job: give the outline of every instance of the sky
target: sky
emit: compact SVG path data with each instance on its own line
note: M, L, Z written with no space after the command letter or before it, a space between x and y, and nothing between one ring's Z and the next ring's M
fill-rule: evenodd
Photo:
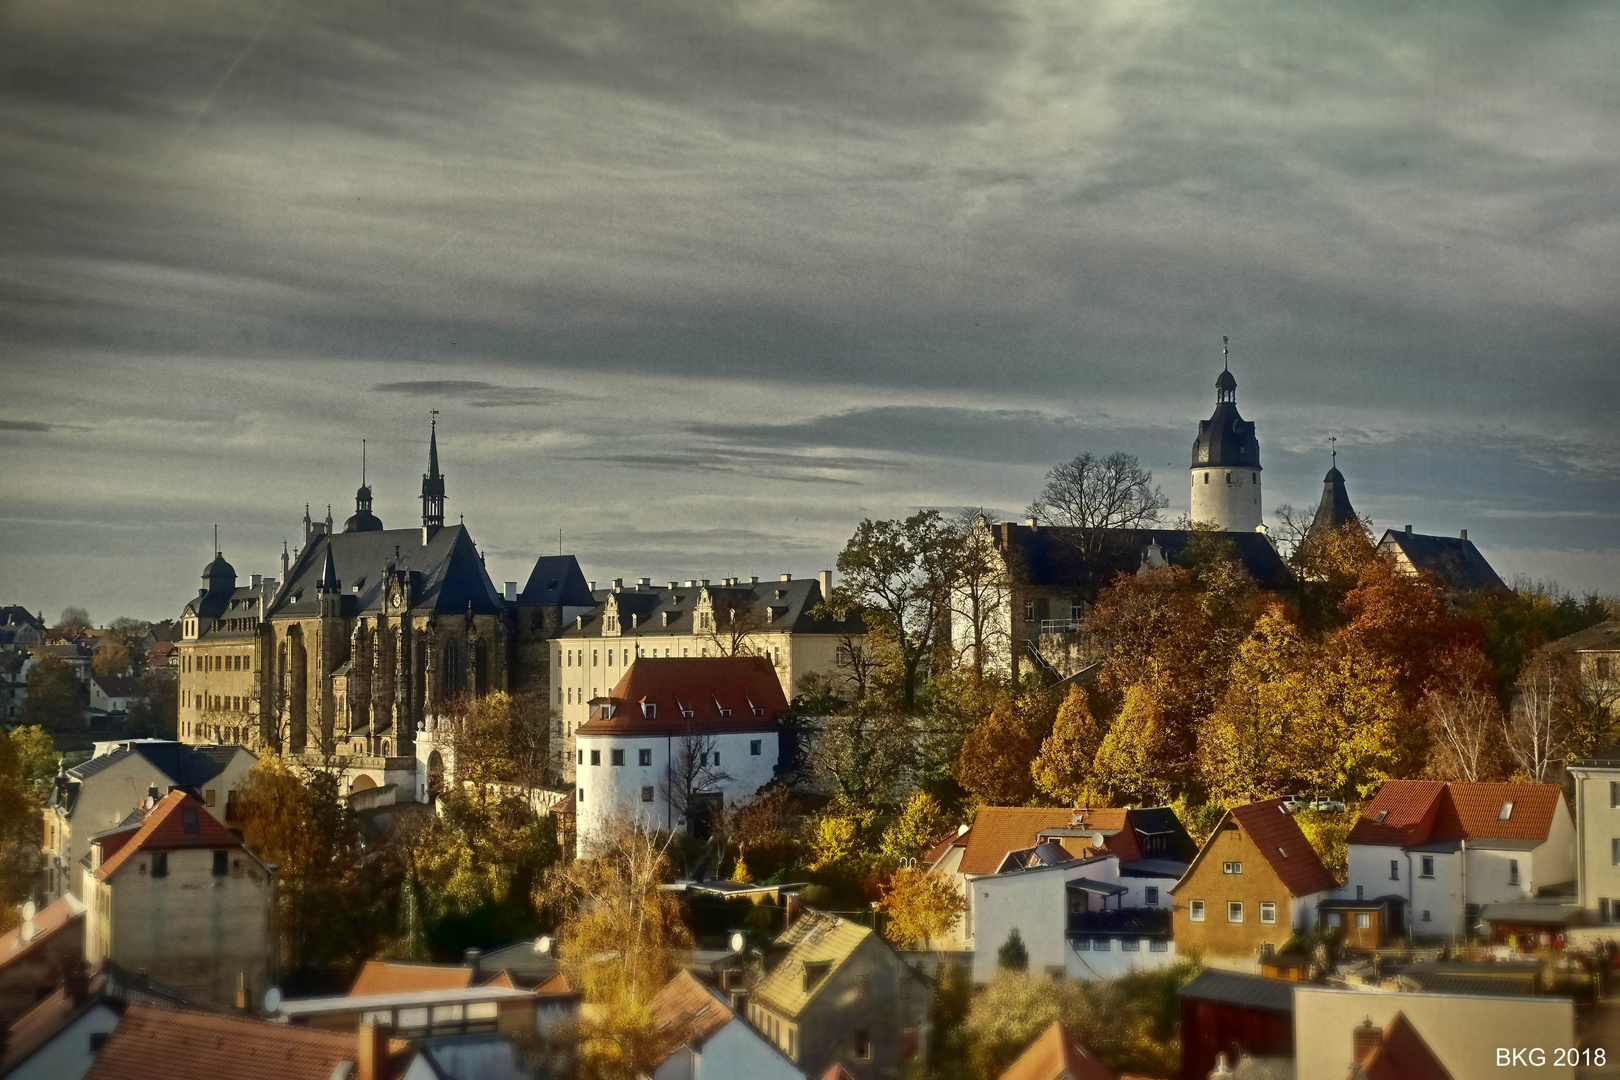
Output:
M0 604L154 619L177 615L212 555L214 526L238 574L274 573L305 512L351 514L364 438L377 513L389 527L417 524L431 408L437 413L450 516L463 514L495 580L524 580L535 556L566 550L597 581L813 573L830 565L860 519L971 505L1019 519L1051 466L1083 451L1139 454L1178 513L1188 509L1190 451L1229 337L1240 410L1259 425L1266 507L1317 502L1333 436L1355 507L1382 527L1471 536L1501 574L1620 594L1620 4L1553 2L1267 4L1200 0L510 0L8 0L0 25Z

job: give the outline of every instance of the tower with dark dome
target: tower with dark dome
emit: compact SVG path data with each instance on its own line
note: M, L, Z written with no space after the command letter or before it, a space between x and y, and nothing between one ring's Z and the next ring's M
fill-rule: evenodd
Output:
M1211 418L1201 422L1193 448L1191 467L1191 518L1196 522L1212 524L1225 531L1254 531L1262 526L1261 464L1255 425L1239 416L1236 401L1237 382L1228 367L1226 341L1223 337L1223 370L1216 380L1217 402Z
M1351 504L1343 475L1336 467L1336 445L1332 452L1332 464L1324 479L1324 487L1321 499L1308 531L1308 535L1335 529L1359 520Z
M363 455L362 484L356 493L356 512L344 524L344 533L383 531L385 525L372 513L372 491L366 482L365 467L365 452L363 439Z

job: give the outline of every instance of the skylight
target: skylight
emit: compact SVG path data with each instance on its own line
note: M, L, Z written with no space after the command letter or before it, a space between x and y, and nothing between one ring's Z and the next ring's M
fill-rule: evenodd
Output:
M1500 821L1506 821L1510 820L1514 805L1513 801L1503 802L1498 819Z
M1390 812L1386 810L1382 810L1377 813L1373 819L1375 824L1382 824Z

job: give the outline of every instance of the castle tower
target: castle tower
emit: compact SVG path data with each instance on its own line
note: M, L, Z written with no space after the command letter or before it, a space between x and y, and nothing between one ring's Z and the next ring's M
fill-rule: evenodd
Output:
M436 441L436 409L434 414L430 431L430 453L429 472L423 476L421 501L423 507L422 522L424 529L436 531L444 525L444 514L445 483L439 469Z
M1211 419L1200 422L1199 433L1193 447L1191 469L1191 519L1212 524L1225 531L1253 531L1262 526L1261 467L1254 423L1242 420L1236 405L1236 380L1224 362L1228 353L1223 339L1223 370L1216 380L1217 400Z
M1336 467L1336 444L1332 452L1332 465L1325 477L1323 495L1308 531L1308 535L1339 528L1359 519L1350 502L1343 475Z

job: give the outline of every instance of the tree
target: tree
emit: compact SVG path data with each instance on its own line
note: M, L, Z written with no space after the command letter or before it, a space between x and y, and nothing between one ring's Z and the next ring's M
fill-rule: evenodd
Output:
M676 816L684 821L687 832L694 835L707 808L715 801L712 793L734 778L720 766L718 739L712 734L701 732L689 725L685 733L670 744L670 765L666 776L659 781L660 792Z
M913 759L912 725L908 718L885 709L874 701L855 702L847 711L827 717L813 740L808 756L811 771L834 785L839 796L854 806L864 810L875 807L887 801L889 793L905 774Z
M1067 539L1081 559L1086 572L1086 599L1094 599L1105 583L1100 575L1110 556L1116 554L1122 541L1121 532L1157 525L1168 500L1153 482L1151 472L1142 466L1136 456L1117 451L1101 459L1087 452L1049 470L1045 487L1029 508L1029 514L1042 524L1063 526L1073 531Z
M814 818L809 824L807 848L810 858L808 869L815 872L841 871L849 869L860 853L861 820L847 813L838 813L835 809Z
M902 808L900 813L884 832L879 852L892 864L901 864L921 858L939 839L945 829L944 816L938 803L928 792L920 790L914 791Z
M21 710L20 721L23 725L39 726L52 731L59 731L82 728L87 720L87 703L72 665L65 660L50 656L36 658L27 675L27 697Z
M131 737L145 737L174 739L178 738L178 708L179 698L178 679L171 670L157 669L146 671L140 678L142 693L131 705L125 728Z
M131 652L122 635L115 632L108 632L92 657L91 667L95 673L102 676L113 676L126 674L131 670L132 664Z
M1530 782L1543 783L1557 780L1567 756L1570 744L1570 734L1565 718L1557 706L1562 672L1554 657L1542 653L1526 664L1517 681L1515 699L1503 722L1503 734L1506 747L1520 774Z
M1039 754L1031 765L1031 773L1037 787L1050 797L1070 806L1086 806L1100 799L1093 777L1095 760L1106 730L1092 713L1083 688L1075 683L1070 689L1058 711L1052 733L1042 744Z
M39 735L19 733L39 729L22 729L9 735L0 728L0 933L16 924L18 907L33 893L40 854L41 820L44 792L43 786L33 783L30 773L40 771Z
M949 605L951 567L956 546L950 529L936 510L924 510L904 520L862 521L836 561L843 582L834 592L833 609L863 607L869 637L882 636L895 650L903 709L908 713L914 711L919 668L932 651Z
M883 928L883 937L898 946L921 942L926 948L931 940L946 937L967 908L964 898L947 878L921 867L903 867L895 873L881 894L878 908L889 917Z
M1341 639L1356 642L1395 670L1403 699L1414 705L1435 666L1436 654L1455 640L1458 630L1448 614L1446 604L1432 576L1403 569L1391 556L1377 556L1365 563L1354 587L1342 599L1340 611L1348 621L1337 633Z
M550 736L555 710L538 694L496 692L468 701L457 701L441 712L438 736L447 751L453 780L475 790L475 795L483 804L499 796L500 786L518 787L529 793L546 786L551 773Z
M1369 521L1363 519L1344 523L1337 527L1310 531L1294 550L1291 559L1292 566L1302 585L1300 596L1302 622L1317 634L1333 628L1341 623L1341 605L1344 598L1357 583L1363 570L1377 555Z
M57 775L61 761L61 756L49 732L38 726L16 728L11 733L11 751L15 758L15 769L17 778L29 782L49 779Z
M1038 744L1029 724L1011 699L1004 698L995 705L990 714L965 740L957 764L956 773L957 781L983 805L1020 806L1030 801L1035 791L1029 763L1035 756Z
M593 836L582 858L554 868L536 892L536 901L559 916L559 958L569 985L581 993L588 1008L582 1012L578 1053L581 1076L629 1080L654 1073L663 1037L653 1027L648 1003L676 971L679 951L693 947L692 937L682 922L676 897L661 888L670 875L669 841L636 829L625 816L609 822Z
M1347 879L1348 861L1348 834L1360 816L1353 807L1344 812L1327 811L1302 808L1293 815L1301 830L1316 852L1323 865L1334 877L1335 881L1342 884Z
M1429 743L1428 772L1441 780L1474 782L1497 778L1503 753L1503 713L1493 685L1493 671L1485 655L1475 648L1457 646L1442 654L1418 704L1418 714L1423 720Z
M1008 572L991 529L993 518L989 512L980 509L963 511L950 525L954 540L950 572L950 613L953 624L959 622L966 627L965 642L959 646L976 676L984 677L986 656L1008 645L1009 632L1004 613L1009 602L1011 583Z
M1183 758L1166 718L1166 711L1155 686L1142 682L1133 685L1127 690L1119 712L1099 744L1093 771L1094 782L1099 790L1110 793L1113 800L1123 799L1139 803L1158 804L1167 800L1172 789L1183 779L1181 764Z
M1029 962L1028 951L1023 942L1018 928L1014 927L1006 940L997 950L997 970L1005 971L1022 972L1027 971Z
M63 610L54 629L62 631L65 635L70 637L90 628L91 624L88 612L84 608L76 606L69 606Z

